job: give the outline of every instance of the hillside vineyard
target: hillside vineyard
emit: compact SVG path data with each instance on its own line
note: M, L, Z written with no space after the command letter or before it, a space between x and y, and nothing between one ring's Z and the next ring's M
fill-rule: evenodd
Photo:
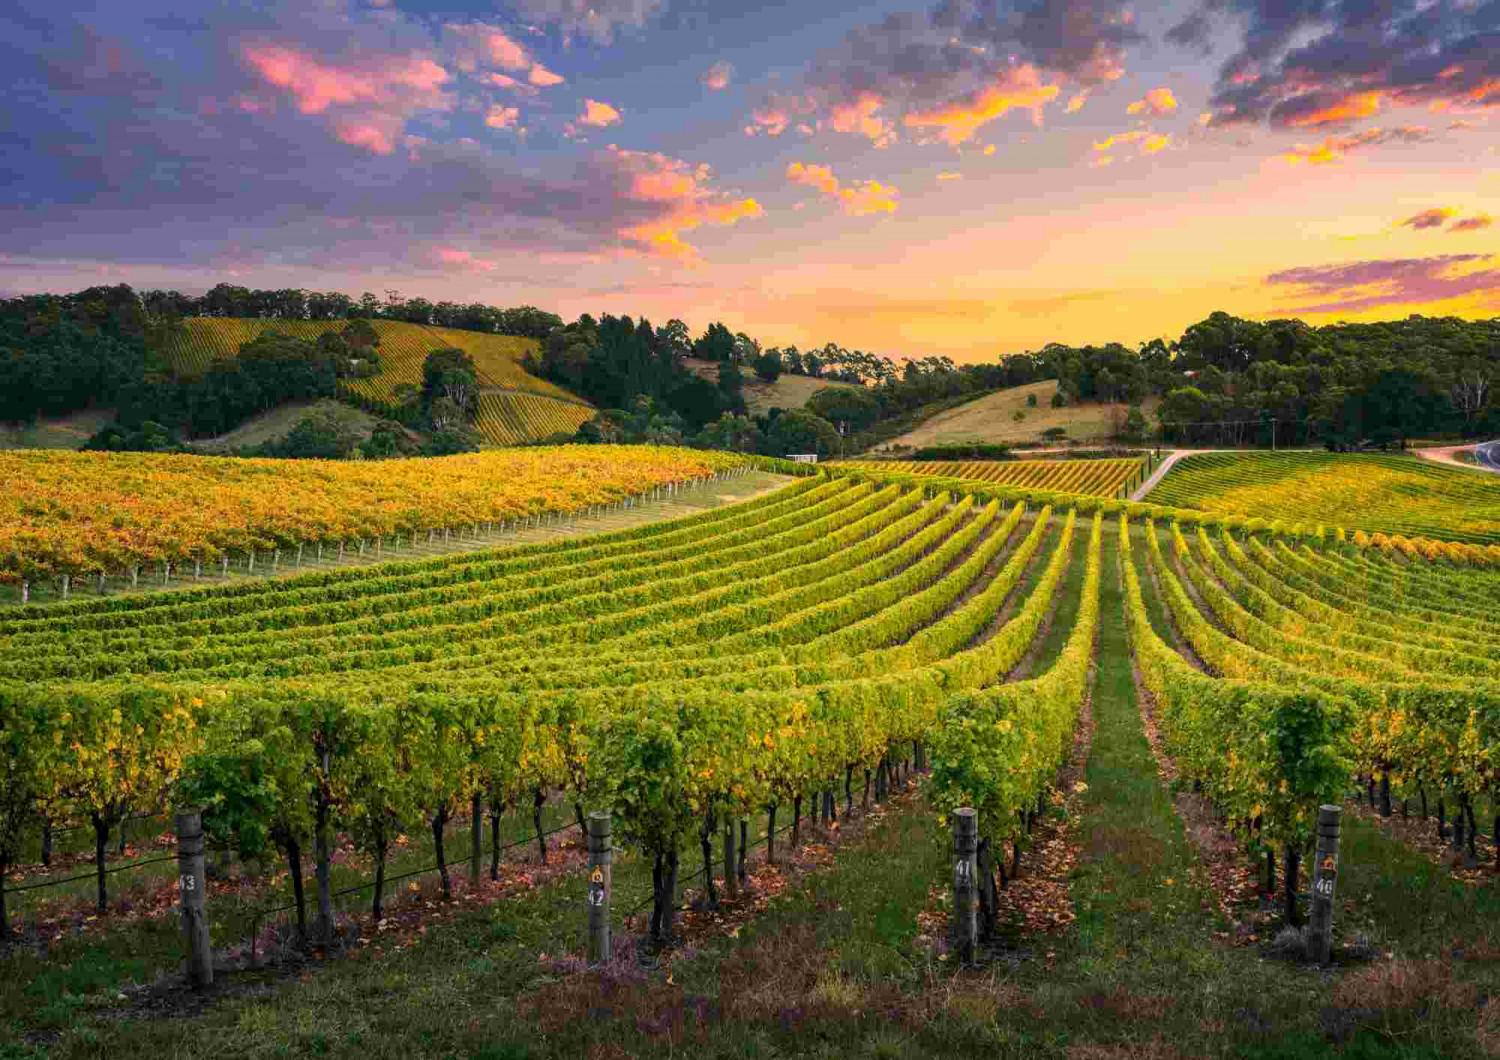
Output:
M520 363L523 356L537 354L540 344L534 339L387 320L368 321L380 338L381 369L376 376L342 380L343 396L378 414L389 415L400 403L394 390L402 384L421 389L425 357L434 350L449 347L461 349L472 357L481 387L474 427L487 442L509 446L563 432L573 432L598 411L558 385L527 372ZM348 320L320 321L199 317L185 320L180 331L169 339L165 351L175 371L201 376L216 357L235 357L241 345L274 330L305 340L315 340L325 332L342 330Z
M132 806L152 805L189 762L233 761L277 782L268 813L285 835L303 834L313 806L323 827L369 839L389 822L443 807L513 806L557 792L580 809L612 807L624 839L665 865L697 834L707 813L739 818L847 786L891 757L926 750L938 806L974 805L989 842L1023 841L1025 813L1048 789L1072 737L1100 622L1124 622L1173 756L1215 799L1247 842L1302 845L1319 805L1346 793L1355 771L1386 774L1398 796L1454 778L1465 801L1493 788L1482 750L1495 742L1500 650L1492 645L1500 577L1446 560L1388 558L1374 550L1311 547L1299 539L1131 517L1129 504L1079 498L1069 510L819 474L747 503L607 536L259 586L117 599L0 615L0 729L25 766L0 774L4 808L43 813L61 801L108 824ZM1070 616L1065 646L1042 672L1008 680L1057 614Z

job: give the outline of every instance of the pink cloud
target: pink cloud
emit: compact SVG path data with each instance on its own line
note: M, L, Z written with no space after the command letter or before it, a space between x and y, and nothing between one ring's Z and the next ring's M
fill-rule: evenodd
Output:
M781 135L791 122L793 117L813 114L817 109L816 99L780 93L772 93L763 106L752 110L751 122L744 127L746 136L753 136L763 133L772 137Z
M711 90L718 91L725 89L729 84L732 76L733 68L730 63L721 61L716 63L707 69L700 77L700 83Z
M332 105L375 104L394 102L405 95L417 103L435 108L444 108L451 104L440 87L451 79L446 69L429 59L415 56L381 56L361 57L369 66L338 66L324 62L291 46L271 44L253 44L243 48L242 57L266 82L293 95L301 112L305 114L323 113Z
M488 78L490 82L498 87L509 89L527 97L535 97L540 95L539 89L535 86L517 80L505 74L497 73L491 73Z
M600 157L601 163L615 170L627 184L624 194L628 199L655 208L655 216L645 221L620 227L616 233L630 251L692 263L697 260L697 248L681 239L682 234L706 224L732 226L741 220L764 216L764 210L754 198L730 199L708 188L711 169L705 163L696 166L660 153L625 150L612 143Z
M1160 116L1173 112L1178 108L1178 104L1170 88L1162 87L1148 91L1144 99L1131 103L1127 108L1127 113L1134 114L1144 111L1148 111L1152 114Z
M395 147L389 130L381 128L373 123L355 122L337 123L334 128L336 137L342 142L354 146L363 147L375 153L385 155L393 153Z
M485 119L485 124L489 127L499 129L515 128L519 119L519 108L502 106L497 104L490 107Z
M432 257L439 264L472 271L493 271L499 267L494 262L474 257L471 252L454 248L440 247L433 250Z
M1088 96L1087 90L1075 93L1069 100L1065 108L1065 113L1075 113L1083 107L1087 100Z
M527 48L507 35L502 29L485 23L477 22L468 24L446 23L443 28L463 42L459 47L460 59L472 63L481 61L511 71L524 71L532 65L533 60Z
M874 92L861 92L851 103L837 104L831 108L830 125L836 131L863 135L878 148L885 148L895 141L896 135L895 127L883 118L877 117L875 112L882 108L885 100Z

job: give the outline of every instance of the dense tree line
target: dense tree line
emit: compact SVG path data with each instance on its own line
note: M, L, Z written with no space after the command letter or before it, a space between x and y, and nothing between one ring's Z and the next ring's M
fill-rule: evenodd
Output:
M301 289L262 290L220 283L201 296L193 296L174 291L153 290L144 292L140 299L148 315L169 320L197 316L297 320L335 320L380 319L542 339L563 321L558 316L533 307L500 308L477 303L462 304L445 301L434 303L420 297L409 299L390 289L383 300L367 291L357 300L338 292L320 292Z
M17 423L34 421L41 416L60 416L76 411L164 366L152 353L155 324L133 291L126 284L113 287L95 287L69 295L36 295L0 300L0 420Z
M583 315L571 323L530 306L509 309L365 294L358 300L336 293L253 289L220 283L199 298L172 291L134 292L126 285L0 301L0 419L19 423L103 403L120 408L120 431L159 444L162 434L141 431L150 422L172 439L212 436L286 400L332 396L341 377L378 370L377 339L367 321L379 318L536 337L541 350L526 366L608 410L580 438L678 432L684 440L722 438L728 447L767 449L779 410L751 419L743 393L748 380L794 375L852 385L819 391L802 411L820 421L799 444L827 447L830 441L852 452L889 437L908 420L993 389L1057 378L1056 406L1099 401L1120 404L1119 435L1191 444L1270 444L1326 444L1333 447L1441 433L1500 435L1500 322L1412 316L1403 321L1312 327L1298 320L1249 321L1217 311L1170 342L1155 338L1134 350L1119 343L1080 347L1058 343L980 364L958 365L943 357L894 360L828 343L819 348L771 347L715 321L696 339L679 318L655 328L646 318ZM160 354L167 335L188 315L351 321L313 343L270 332L196 377L177 377ZM446 351L445 360L394 415L409 425L462 431L470 414L459 351ZM1147 422L1138 405L1150 396L1162 399L1155 423ZM778 430L787 440L795 419ZM641 398L652 412L641 420Z
M1058 402L1115 401L1131 404L1151 394L1163 398L1158 414L1162 438L1170 442L1222 445L1270 445L1290 445L1323 444L1336 449L1367 441L1391 443L1431 434L1500 435L1500 408L1493 385L1500 377L1500 319L1474 321L1413 315L1402 321L1312 327L1298 320L1249 321L1217 311L1186 330L1180 340L1169 344L1154 340L1135 353L1119 345L1075 348L1053 343L1039 353L1059 380Z

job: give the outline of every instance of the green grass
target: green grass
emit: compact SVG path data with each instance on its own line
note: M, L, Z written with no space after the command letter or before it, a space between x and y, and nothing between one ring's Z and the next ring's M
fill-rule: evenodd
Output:
M21 426L7 425L0 427L0 449L79 449L96 433L111 422L115 416L114 409L87 409L58 418L38 420L35 424Z

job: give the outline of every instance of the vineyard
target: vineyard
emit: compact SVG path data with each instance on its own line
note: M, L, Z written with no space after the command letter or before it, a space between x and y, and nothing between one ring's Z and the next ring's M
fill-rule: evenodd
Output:
M1143 465L1141 459L1105 459L1061 461L1042 460L943 462L886 461L853 461L835 462L834 466L933 475L1076 495L1110 497L1117 496L1122 488L1139 480Z
M475 427L486 440L503 445L512 445L561 432L573 433L594 415L594 410L590 407L531 393L486 391L480 395Z
M1320 521L1365 531L1486 544L1500 543L1500 483L1485 475L1405 457L1373 454L1281 453L1198 453L1181 458L1150 494L1149 500L1163 505L1302 522L1313 512Z
M1254 865L1282 855L1290 904L1320 805L1342 803L1359 776L1379 778L1390 799L1447 802L1466 820L1469 858L1498 782L1490 754L1500 736L1499 584L1485 549L1411 553L1215 514L1092 497L1000 495L1012 486L850 466L804 477L752 501L610 535L278 582L0 612L0 737L12 752L0 774L0 823L71 813L97 830L101 873L106 840L128 812L191 792L217 834L280 851L301 892L301 851L313 853L320 931L328 928L332 852L347 845L384 867L395 835L428 820L440 846L444 824L462 815L478 831L483 812L535 808L558 803L579 822L593 809L612 811L617 843L651 869L651 935L670 931L680 858L700 845L712 881L711 839L730 822L758 818L773 837L778 822L890 778L902 760L931 769L921 789L928 819L965 806L977 811L981 909L996 909L996 884L1041 848L1034 832L1103 670L1135 672L1181 778L1203 792ZM614 489L640 489L662 459L679 475L688 456L662 451L628 474L615 453ZM506 476L509 509L554 502L521 497Z
M157 568L160 578L201 576L203 566L266 550L271 564L291 563L305 546L380 548L382 543L437 533L476 532L482 526L525 520L554 520L584 508L622 501L665 485L748 464L746 458L725 453L644 447L570 446L379 462L290 461L145 454L72 453L28 451L0 454L0 580L18 584L61 578L65 595L71 582L129 574L134 581L143 567Z
M345 380L350 395L373 408L397 405L393 390L403 384L421 388L423 361L433 350L446 347L462 348L473 359L483 388L476 427L486 440L503 445L543 438L559 431L573 432L596 411L562 387L524 371L520 358L537 350L539 344L533 339L375 319L371 323L380 337L381 373L370 378ZM175 370L188 374L201 374L216 357L234 356L241 344L274 329L310 341L325 331L341 329L348 322L223 318L188 318L181 333L168 344L167 354Z

